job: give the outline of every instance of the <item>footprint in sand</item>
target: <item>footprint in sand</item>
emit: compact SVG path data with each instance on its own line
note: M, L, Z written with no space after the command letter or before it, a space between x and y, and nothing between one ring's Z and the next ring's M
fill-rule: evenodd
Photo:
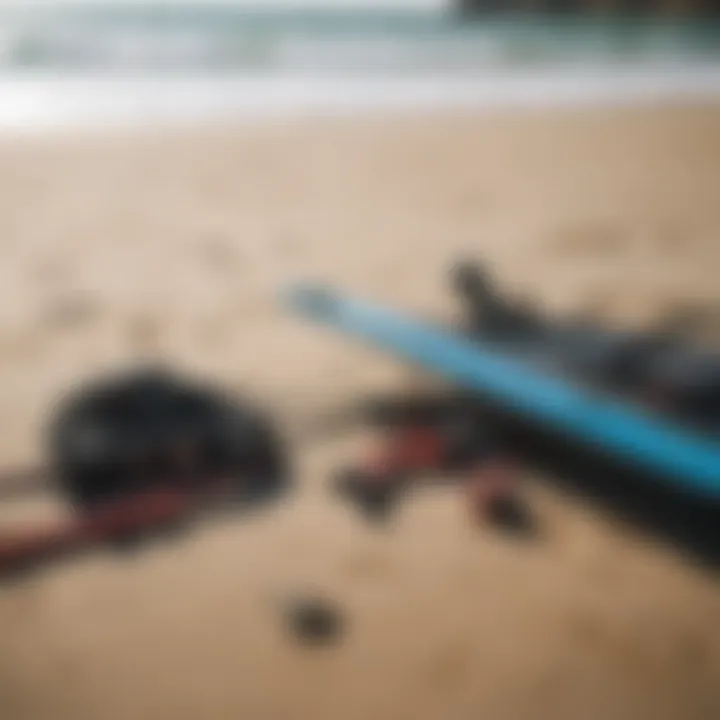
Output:
M41 259L31 271L33 279L43 288L52 287L57 287L67 283L72 279L73 273L73 268L76 263L76 259L69 253L65 253L52 256L48 256Z
M162 324L158 319L143 315L132 318L127 325L126 332L128 343L133 351L139 353L153 352L157 351L160 347L162 331Z
M42 324L47 328L58 330L67 330L89 325L100 315L101 305L97 298L90 294L76 292L53 298L42 314Z
M424 679L436 689L441 690L451 689L462 683L469 676L473 659L473 645L467 638L457 638L434 651L424 671Z
M339 565L339 571L345 576L353 580L363 581L384 580L392 579L395 574L393 566L389 559L380 553L362 552L357 552L344 558Z
M208 268L215 273L221 275L236 274L239 261L238 250L229 238L219 237L209 237L204 240L199 248L203 260Z
M570 224L556 230L550 237L548 246L564 257L609 256L619 254L628 249L630 243L625 234L612 224L602 221L586 221L579 223Z

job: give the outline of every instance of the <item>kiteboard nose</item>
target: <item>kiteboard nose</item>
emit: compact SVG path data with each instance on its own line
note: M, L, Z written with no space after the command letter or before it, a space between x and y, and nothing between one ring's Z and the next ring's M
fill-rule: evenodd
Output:
M318 319L328 319L335 315L339 307L338 296L330 288L321 284L299 283L289 286L282 294L283 303L291 309L311 318Z

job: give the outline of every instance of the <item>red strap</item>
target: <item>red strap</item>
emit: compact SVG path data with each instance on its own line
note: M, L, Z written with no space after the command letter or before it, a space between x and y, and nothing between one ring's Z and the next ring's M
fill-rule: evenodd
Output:
M379 455L370 465L370 475L374 477L383 477L393 473L413 471L436 467L440 464L444 451L444 443L439 433L430 428L422 427L416 427L401 430L392 435L389 441L382 449Z
M40 560L46 557L97 542L119 537L128 532L134 532L179 519L191 509L193 502L192 495L175 489L165 488L142 493L107 505L87 513L83 516L51 526L0 538L0 573L19 564Z

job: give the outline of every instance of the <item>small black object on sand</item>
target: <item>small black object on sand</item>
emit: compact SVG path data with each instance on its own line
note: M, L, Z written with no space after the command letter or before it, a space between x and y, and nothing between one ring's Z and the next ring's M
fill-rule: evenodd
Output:
M334 603L317 598L301 598L288 601L285 608L285 619L288 630L295 640L305 645L324 646L335 644L340 640L344 629L345 622L341 611Z
M539 532L536 520L524 502L519 498L512 495L502 495L489 502L487 509L487 517L493 526L511 535L528 539L536 538Z

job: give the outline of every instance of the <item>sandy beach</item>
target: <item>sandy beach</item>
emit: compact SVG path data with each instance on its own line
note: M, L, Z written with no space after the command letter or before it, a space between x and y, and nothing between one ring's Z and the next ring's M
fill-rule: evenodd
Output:
M720 330L720 202L720 109L696 106L675 108L543 110L366 121L318 120L256 127L0 140L0 414L0 464L12 467L37 459L42 421L54 398L80 377L138 359L159 358L267 399L293 439L300 490L290 503L247 522L225 520L133 558L96 553L0 589L0 716L5 720L405 720L709 720L720 717L720 591L714 576L579 499L533 481L530 495L546 532L529 545L470 524L461 494L447 489L416 494L390 529L378 533L326 494L330 472L353 456L356 439L312 437L300 431L309 417L365 391L405 383L409 371L390 360L286 316L278 308L277 290L297 276L323 279L417 312L450 312L443 272L459 254L487 259L512 289L539 299L550 310L591 312L625 323L648 323L674 312L703 312L708 336ZM335 649L314 652L288 643L269 597L290 588L327 593L347 609L348 637ZM40 501L26 513L54 514L53 501Z

